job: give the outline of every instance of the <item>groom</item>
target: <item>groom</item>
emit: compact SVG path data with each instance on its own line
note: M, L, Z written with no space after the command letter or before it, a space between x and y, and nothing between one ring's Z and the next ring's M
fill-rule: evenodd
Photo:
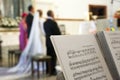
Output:
M33 16L35 11L34 12L34 8L31 4L28 8L29 13L26 19L27 27L27 32L28 38L29 38L31 30L33 20Z
M49 10L47 13L48 18L47 19L44 24L44 27L46 35L46 41L47 51L47 55L51 56L52 57L51 64L52 67L51 72L52 72L51 75L55 75L56 73L56 68L55 70L56 62L57 58L52 44L50 38L51 35L60 35L61 33L59 29L57 24L54 19L54 15L53 11ZM50 65L47 65L47 69L48 67Z

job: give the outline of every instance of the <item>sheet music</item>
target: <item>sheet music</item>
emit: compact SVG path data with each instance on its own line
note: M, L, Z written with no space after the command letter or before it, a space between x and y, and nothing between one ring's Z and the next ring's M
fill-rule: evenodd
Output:
M104 34L106 38L107 43L110 49L110 51L114 60L116 66L119 74L120 76L120 32L118 31L114 32L104 32Z
M102 55L95 38L94 35L80 35L82 36L78 35L80 36L55 36L51 37L52 42L54 46L58 59L63 70L63 72L65 76L66 80L112 80L111 76L106 65Z

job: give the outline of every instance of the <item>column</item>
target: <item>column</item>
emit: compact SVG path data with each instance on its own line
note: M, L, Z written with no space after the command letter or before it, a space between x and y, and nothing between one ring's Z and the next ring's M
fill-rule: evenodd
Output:
M24 11L27 12L28 12L28 6L32 4L32 0L24 0Z
M6 17L13 17L13 1L11 0L3 0L4 10L5 8L4 12Z

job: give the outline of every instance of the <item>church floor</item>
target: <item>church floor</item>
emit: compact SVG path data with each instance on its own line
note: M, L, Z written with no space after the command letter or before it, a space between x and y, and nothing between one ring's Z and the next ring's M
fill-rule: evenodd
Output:
M56 80L56 76L48 76L42 75L44 76L39 75L41 76L40 79L37 79L36 73L33 79L30 75L30 77L28 77L17 79L15 80ZM3 68L9 68L7 67L8 65L9 64L2 62L0 62L0 67ZM3 65L3 63L4 63L4 64Z
M56 80L56 77L55 76L51 76L49 77L41 78L39 79L35 78L33 79L30 77L18 79L16 80Z

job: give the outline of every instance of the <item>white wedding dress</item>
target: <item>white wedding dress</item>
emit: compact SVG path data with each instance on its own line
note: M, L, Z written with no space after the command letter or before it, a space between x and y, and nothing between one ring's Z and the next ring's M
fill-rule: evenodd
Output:
M25 49L21 54L21 55L20 59L18 63L15 67L11 68L8 70L7 70L6 74L9 73L13 73L9 75L0 76L0 80L13 80L18 78L27 76L31 75L31 58L33 55L40 54L44 54L44 56L46 52L45 41L45 33L43 27L41 22L40 24L39 14L37 13L35 13L32 26L31 31L31 32L28 43ZM40 70L43 70L42 67L43 66L40 66ZM44 69L46 69L45 67ZM16 74L13 74L14 73Z

